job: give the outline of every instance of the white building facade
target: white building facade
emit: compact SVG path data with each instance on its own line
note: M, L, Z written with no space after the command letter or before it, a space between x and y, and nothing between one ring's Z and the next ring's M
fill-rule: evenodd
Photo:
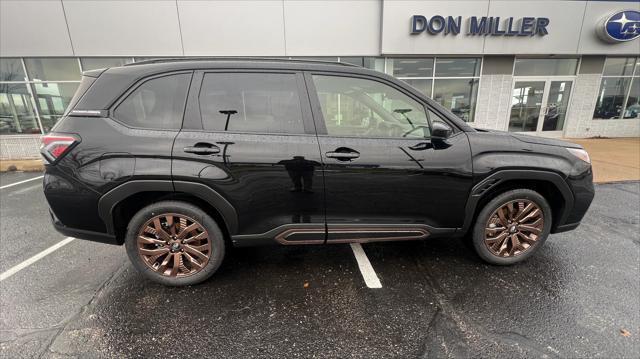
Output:
M0 158L38 158L38 137L49 130L61 116L78 85L82 71L118 65L155 57L265 57L310 58L353 63L401 78L476 127L527 133L542 136L574 138L593 137L640 137L640 1L492 0L461 1L349 0L340 1L270 0L225 1L173 0L145 1L0 0Z

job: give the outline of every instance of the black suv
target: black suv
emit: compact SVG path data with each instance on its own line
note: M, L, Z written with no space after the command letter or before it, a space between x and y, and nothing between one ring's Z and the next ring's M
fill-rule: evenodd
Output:
M374 71L339 63L261 59L178 59L149 61L120 67L84 72L81 84L63 117L43 140L42 153L47 162L44 189L55 229L68 236L125 246L134 266L152 280L171 285L195 284L213 275L223 259L226 247L277 243L287 245L409 240L437 237L468 237L481 259L494 264L511 264L532 256L550 234L577 228L594 195L589 155L578 145L550 139L473 128L402 81Z

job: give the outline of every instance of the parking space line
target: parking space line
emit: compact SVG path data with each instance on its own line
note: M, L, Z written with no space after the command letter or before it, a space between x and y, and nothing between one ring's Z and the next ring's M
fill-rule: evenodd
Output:
M3 189L15 186L24 183L38 179L40 179L44 177L43 175L40 176L28 179L14 183L2 186L0 186L0 189Z
M360 243L350 243L351 247L366 285L370 288L382 288L380 281L362 247Z
M0 282L8 278L17 273L23 269L38 261L46 256L51 253L64 246L74 240L76 238L68 237L63 240L52 246L44 250L24 261L19 264L0 274Z
M22 194L30 191L34 189L42 189L42 184L35 184L37 185L30 186L28 187L15 190L9 193L8 196L13 196Z

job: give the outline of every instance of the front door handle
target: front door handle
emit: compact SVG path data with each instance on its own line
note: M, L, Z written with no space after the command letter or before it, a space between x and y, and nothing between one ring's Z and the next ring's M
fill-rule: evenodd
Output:
M342 161L349 161L360 157L360 153L356 151L349 148L343 147L342 147L333 151L327 152L326 151L325 156L329 158L333 158Z
M200 142L202 143L197 143L193 146L188 146L183 149L185 153L190 153L198 155L207 155L216 154L220 152L220 148L217 146L213 144L208 143L204 143Z

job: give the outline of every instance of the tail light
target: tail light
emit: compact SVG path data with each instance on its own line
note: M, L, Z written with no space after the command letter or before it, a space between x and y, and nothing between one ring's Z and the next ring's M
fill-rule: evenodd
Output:
M61 158L71 150L74 146L80 142L80 138L78 136L69 134L59 134L51 133L41 137L41 141L42 143L40 152L47 161L52 164L57 162Z

